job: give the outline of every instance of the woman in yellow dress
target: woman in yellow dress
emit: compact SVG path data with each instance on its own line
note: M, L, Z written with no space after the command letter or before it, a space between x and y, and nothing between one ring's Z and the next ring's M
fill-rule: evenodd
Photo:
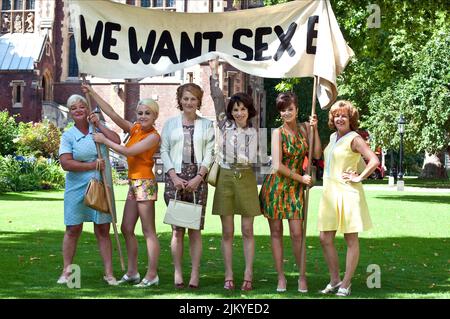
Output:
M361 181L369 176L375 170L379 163L378 158L356 131L359 124L359 112L349 101L342 100L335 103L329 111L329 120L328 124L330 128L336 130L330 137L330 142L324 151L325 165L323 180L323 192L319 207L318 226L320 233L320 239L325 259L328 265L330 276L330 282L321 292L325 294L335 293L339 296L346 296L350 295L351 280L359 260L359 246L358 233L370 229L372 225L363 188ZM346 268L345 275L342 281L340 281L338 255L333 242L337 231L343 233L347 245ZM358 174L358 165L361 161L361 156L368 160L366 167Z

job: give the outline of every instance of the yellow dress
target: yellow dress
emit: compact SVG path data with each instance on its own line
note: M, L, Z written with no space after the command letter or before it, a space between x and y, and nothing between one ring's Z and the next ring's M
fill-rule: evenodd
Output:
M342 233L352 233L364 231L371 228L372 224L363 188L362 183L346 183L342 178L342 173L349 170L358 171L358 165L361 159L361 154L353 152L351 148L351 142L359 134L353 131L351 131L336 141L337 133L333 133L330 137L330 142L324 151L325 165L323 179L323 191L319 207L318 222L318 227L319 231L338 231Z

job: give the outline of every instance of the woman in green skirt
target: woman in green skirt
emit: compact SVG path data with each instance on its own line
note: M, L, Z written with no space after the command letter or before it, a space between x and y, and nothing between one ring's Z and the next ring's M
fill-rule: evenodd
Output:
M234 232L234 215L241 215L241 228L243 240L245 263L245 269L241 290L248 291L253 289L253 266L255 246L253 231L254 216L261 215L259 204L256 177L251 166L257 162L258 137L257 130L251 126L250 120L256 115L252 97L245 93L236 93L230 99L226 108L223 94L219 87L219 83L217 75L218 60L210 61L212 73L210 80L212 97L214 101L219 132L216 141L218 149L216 160L220 167L218 175L212 211L213 215L220 215L222 224L222 252L224 257L225 271L225 278L224 289L229 290L235 289L232 265L233 242Z

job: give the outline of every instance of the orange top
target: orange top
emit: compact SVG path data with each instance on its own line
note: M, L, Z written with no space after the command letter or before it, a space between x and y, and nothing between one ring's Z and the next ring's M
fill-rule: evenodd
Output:
M127 156L128 168L128 179L155 179L155 176L153 172L154 161L153 157L155 153L159 147L159 143L150 149L134 156ZM130 147L135 144L144 139L151 134L155 134L159 136L158 132L153 126L151 130L147 131L142 130L141 124L134 124L131 129L129 141L126 143L126 147Z

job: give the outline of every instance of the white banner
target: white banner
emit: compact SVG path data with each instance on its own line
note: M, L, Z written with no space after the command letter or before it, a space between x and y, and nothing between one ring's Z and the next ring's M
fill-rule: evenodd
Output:
M336 78L344 69L353 53L350 47L346 44L328 0L320 1L315 0L295 1L273 6L219 13L184 13L145 9L104 0L89 1L83 0L71 0L70 5L72 23L75 33L78 65L80 72L108 79L125 78L141 78L169 73L212 59L218 56L243 72L266 78L310 77L315 75L319 77L318 99L322 108L327 108L337 97Z

